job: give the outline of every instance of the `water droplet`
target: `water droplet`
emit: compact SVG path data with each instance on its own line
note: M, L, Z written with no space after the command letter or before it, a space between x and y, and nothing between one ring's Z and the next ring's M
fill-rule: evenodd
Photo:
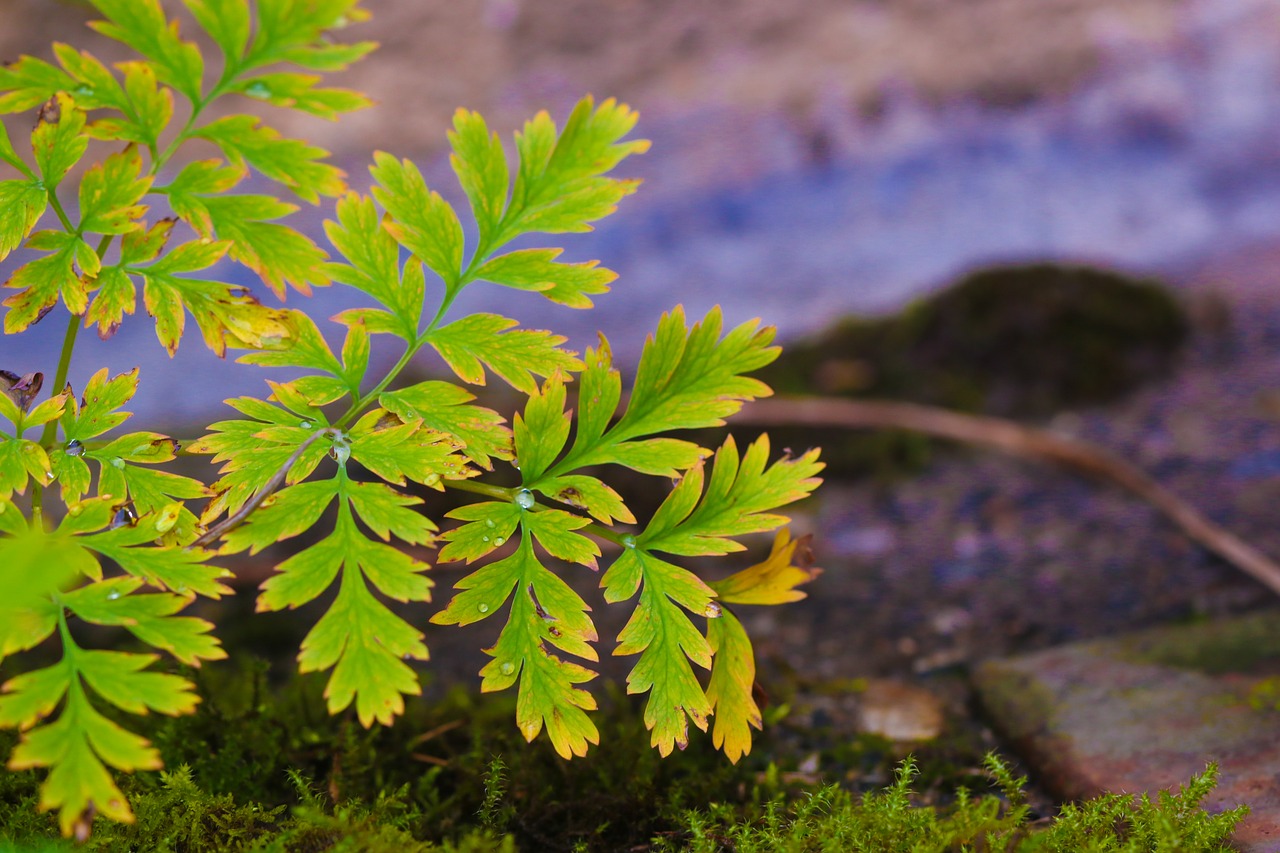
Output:
M495 547L499 547L503 545L506 540L502 537L498 537L494 539L493 543Z
M72 96L80 98L85 98L93 96L95 93L95 88L86 84L82 84L75 87L72 91Z
M108 600L116 600L120 598L120 594L118 590L113 590L106 595Z
M260 81L256 81L245 88L244 93L248 96L264 100L270 98L272 93L269 87Z
M485 523L487 527L491 528L495 527L495 522L491 519L486 519Z
M299 423L299 427L303 429L311 429L313 426L312 421L304 420Z
M55 476L53 472L50 470L45 472L45 478L48 480L53 480Z
M486 535L481 537L482 538L482 542L487 543L491 542L490 541L490 537Z
M490 608L486 603L480 603L477 607L478 612L483 614L488 612Z
M77 517L81 515L83 511L83 507L79 502L68 507L68 514L72 517Z
M532 492L527 489L521 489L515 496L515 502L520 508L528 510L534 506L535 502L535 498Z
M412 659L412 655L410 653L406 653L402 655L402 660L406 661L410 661Z
M123 469L126 463L122 458L118 457L114 457L111 461L111 465L119 469Z
M628 549L635 549L637 542L635 535L627 534L621 537L621 544Z
M127 505L120 507L116 512L109 526L112 530L124 526L132 526L136 524L137 520L136 513Z
M722 608L720 604L714 601L709 601L704 608L703 615L709 619L719 618L722 614Z
M504 675L509 675L513 673L515 669L514 664L509 661L501 663L500 670Z
M346 433L341 433L334 438L332 446L330 450L330 456L337 461L339 465L345 466L350 457L351 451L349 438Z
M83 455L85 451L82 443L78 439L74 439L67 443L65 450L65 454L69 456L78 457Z

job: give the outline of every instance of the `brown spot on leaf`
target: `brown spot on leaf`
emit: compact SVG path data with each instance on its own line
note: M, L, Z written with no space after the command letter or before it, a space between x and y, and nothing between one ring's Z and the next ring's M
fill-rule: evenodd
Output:
M56 124L60 123L61 117L61 106L56 95L42 106L38 114L38 121L51 124Z

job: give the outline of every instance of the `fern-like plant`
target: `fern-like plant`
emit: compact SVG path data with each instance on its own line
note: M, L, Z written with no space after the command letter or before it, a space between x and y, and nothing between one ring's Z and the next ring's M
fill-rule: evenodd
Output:
M409 662L428 658L422 625L393 613L388 601L426 603L432 591L427 565L392 544L441 545L437 559L478 564L431 622L454 626L500 617L481 690L518 689L517 726L530 741L545 731L561 756L583 755L599 739L587 690L599 639L586 602L565 578L577 567L598 571L604 543L613 543L600 583L609 604L636 603L613 653L638 656L628 689L650 694L644 718L661 753L686 745L690 721L736 762L762 722L751 693L754 670L750 641L727 605L791 602L812 572L796 565L797 542L781 529L766 560L716 583L697 577L678 560L743 550L738 537L782 528L777 508L807 496L818 484L817 452L771 460L767 438L741 450L731 438L713 452L667 433L714 426L769 388L747 375L776 357L771 330L753 321L725 332L718 310L690 325L679 306L664 316L646 343L627 395L605 338L582 356L563 348L564 338L495 313L457 314L457 295L479 282L534 293L571 308L588 308L616 276L593 263L562 263L559 248L510 248L518 236L586 232L638 186L607 174L648 143L626 139L637 118L625 105L583 99L560 128L542 112L515 134L516 167L479 114L459 109L449 134L453 167L469 202L478 237L467 246L458 214L408 161L376 153L371 196L355 194L321 148L282 136L253 115L207 116L213 102L254 100L330 118L370 104L361 93L321 86L321 76L367 55L373 44L335 42L333 33L366 15L356 0L182 0L206 46L187 40L157 0L92 0L104 20L92 25L139 56L111 67L67 45L54 45L55 63L28 56L0 69L0 114L37 114L28 157L0 124L0 260L22 246L28 253L7 279L0 447L0 658L21 671L2 685L0 725L24 730L7 766L48 769L40 806L57 811L64 834L86 834L95 814L129 822L132 813L110 772L160 768L159 752L118 721L139 713L187 714L197 701L189 680L156 664L162 654L190 666L224 657L209 622L180 614L195 598L228 595L235 556L324 526L262 585L258 610L288 610L337 590L301 645L299 670L328 672L328 710L353 709L363 725L391 724L420 683ZM190 444L153 432L121 432L140 373L68 375L77 334L89 326L108 339L141 302L167 352L176 352L191 319L210 350L244 349L243 362L305 374L270 386L269 397L228 400L236 414ZM336 316L346 333L337 353L307 313L263 306L243 287L225 282L225 259L250 269L278 296L336 282L364 293L370 303ZM281 221L295 205L241 188L253 172L309 203L338 199L325 229L336 257ZM677 482L652 518L638 521L601 471L616 465ZM48 394L16 335L41 333L65 319L64 344ZM475 496L444 521L422 515L408 482ZM492 375L529 398L511 422L473 400ZM121 626L156 654L93 648L78 625ZM222 470L211 485L158 468L182 453L211 454ZM400 383L404 369L423 350L435 351L456 379ZM401 357L387 373L370 373L372 342L399 346ZM217 147L219 159L181 159L196 140ZM514 488L489 482L496 465L519 471Z

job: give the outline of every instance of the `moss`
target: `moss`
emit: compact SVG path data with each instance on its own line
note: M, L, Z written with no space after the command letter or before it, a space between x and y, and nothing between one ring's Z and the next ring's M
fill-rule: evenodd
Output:
M1120 647L1120 654L1132 661L1184 668L1212 675L1229 673L1246 674L1271 674L1280 669L1280 622L1274 609L1240 617L1201 624L1150 629L1126 640Z
M1112 400L1170 372L1190 328L1182 307L1160 283L1090 267L1040 264L994 268L973 273L937 294L912 304L895 316L883 318L847 317L813 338L788 345L780 359L759 375L780 393L861 396L906 400L960 410L1014 417L1041 417L1066 408ZM888 432L854 438L824 433L773 430L777 445L823 445L825 460L845 471L883 473L916 468L928 458L928 442L919 436Z

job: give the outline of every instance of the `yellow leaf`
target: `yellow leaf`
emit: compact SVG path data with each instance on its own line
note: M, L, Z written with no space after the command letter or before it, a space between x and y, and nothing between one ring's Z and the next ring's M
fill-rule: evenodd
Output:
M721 603L770 605L792 602L805 598L807 593L795 588L814 579L823 571L811 565L812 555L809 546L810 536L806 535L794 540L790 538L789 530L784 528L777 532L770 554L764 561L734 574L721 581L710 584L717 593Z

